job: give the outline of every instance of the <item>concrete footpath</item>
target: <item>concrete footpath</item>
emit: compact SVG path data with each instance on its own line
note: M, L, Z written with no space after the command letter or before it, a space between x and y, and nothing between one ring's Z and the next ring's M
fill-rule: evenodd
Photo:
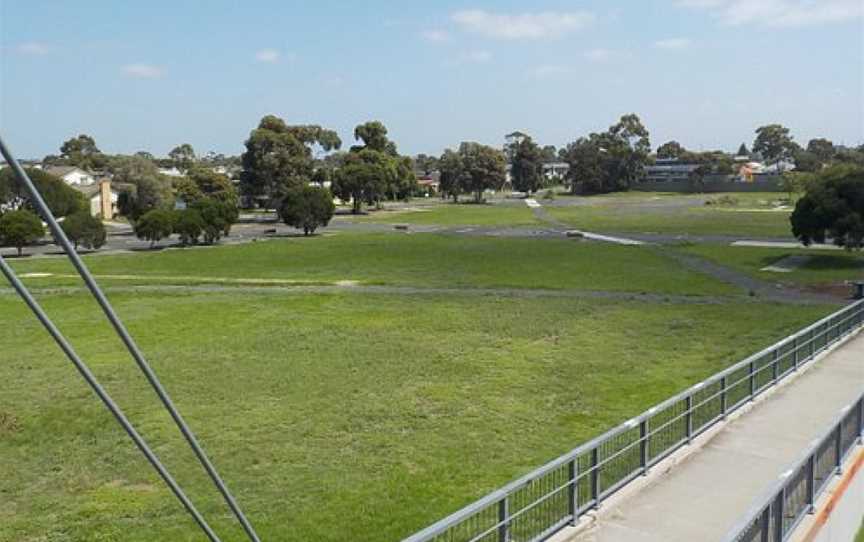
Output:
M682 542L719 540L736 524L752 505L809 447L813 440L824 434L843 408L854 401L864 389L864 334L860 334L805 368L803 372L754 404L752 408L731 421L700 444L694 445L687 456L671 468L660 465L644 485L609 501L590 520L556 535L554 541L607 542Z

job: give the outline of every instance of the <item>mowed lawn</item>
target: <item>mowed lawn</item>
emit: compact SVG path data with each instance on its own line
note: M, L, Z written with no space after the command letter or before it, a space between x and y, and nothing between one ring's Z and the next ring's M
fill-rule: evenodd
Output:
M265 540L395 541L756 350L829 312L827 307L749 303L689 304L445 295L291 294L284 291L187 293L109 291L109 295ZM19 300L7 293L0 296L0 541L199 541L202 536ZM41 294L39 298L228 542L244 539L167 418L87 297L81 294ZM188 272L173 255L163 254L164 264ZM226 261L206 260L197 266L202 270ZM209 271L229 275L230 266ZM236 268L250 265L235 258Z
M120 255L89 256L84 258L93 272L111 282L122 276L125 282L160 280L161 283L217 282L221 279L253 281L267 279L319 284L355 281L362 284L449 288L479 287L602 290L622 292L697 295L721 295L741 293L736 289L705 276L682 268L675 262L647 248L603 245L564 239L515 239L417 234L338 234L324 237L283 239L251 244ZM69 274L74 271L64 258L36 258L13 261L19 273L40 273ZM56 277L27 279L34 286L64 283Z
M546 210L556 219L580 229L599 232L644 233L701 235L720 235L754 237L791 237L790 210L775 207L774 204L786 195L775 193L682 195L659 193L627 193L613 195L585 197L577 206L560 197L555 204L546 205ZM726 205L705 205L707 200L718 201L723 197L732 198L738 203Z
M535 226L541 224L522 200L516 200L505 203L491 203L483 204L440 202L435 203L423 202L417 205L389 210L373 211L367 216L347 217L347 219L358 222L387 223L402 223L418 225L463 226Z
M864 254L856 252L796 249L749 247L736 247L725 245L709 245L693 245L680 248L685 252L703 257L723 265L737 269L752 276L767 280L779 281L802 285L815 285L840 284L852 280L864 280ZM762 271L763 268L780 263L790 257L807 258L798 265L793 267L792 271L784 273Z

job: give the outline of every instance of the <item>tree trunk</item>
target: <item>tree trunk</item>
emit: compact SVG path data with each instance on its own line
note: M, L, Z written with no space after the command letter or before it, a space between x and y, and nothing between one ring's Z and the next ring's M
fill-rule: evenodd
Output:
M23 248L22 246L18 246L17 249L17 254L19 258L23 256Z

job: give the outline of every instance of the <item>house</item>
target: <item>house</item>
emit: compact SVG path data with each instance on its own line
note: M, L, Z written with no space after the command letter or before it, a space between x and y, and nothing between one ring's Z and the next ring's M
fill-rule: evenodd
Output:
M75 166L51 166L44 169L46 172L61 179L67 184L74 187L79 186L89 186L96 183L94 176L86 171Z
M119 190L112 185L111 181L104 179L97 183L86 185L71 185L77 190L83 194L89 203L89 210L91 215L105 220L110 220L118 215L118 210Z
M543 174L546 180L561 179L565 178L570 169L570 165L565 162L551 162L543 164Z
M688 181L692 172L696 170L699 166L698 164L683 162L676 158L657 158L655 164L644 167L644 176L642 180L646 182L673 182Z
M158 172L162 175L175 178L184 176L182 172L175 166L170 167L172 168L158 168Z
M428 196L433 196L439 193L440 187L440 172L435 171L431 174L418 176L416 180L420 192Z

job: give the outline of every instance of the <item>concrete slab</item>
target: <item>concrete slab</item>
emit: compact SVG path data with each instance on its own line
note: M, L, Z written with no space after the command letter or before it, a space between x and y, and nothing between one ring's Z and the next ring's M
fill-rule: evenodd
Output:
M588 528L566 531L555 537L556 541L603 542L678 542L721 539L748 510L754 501L793 464L815 439L821 436L843 408L856 399L864 388L864 334L860 334L808 368L719 431L700 449L635 493L601 508Z
M740 240L731 243L731 246L751 247L772 248L803 249L828 250L842 250L842 248L834 245L822 244L813 244L808 247L800 243L794 242L757 241L745 240Z

